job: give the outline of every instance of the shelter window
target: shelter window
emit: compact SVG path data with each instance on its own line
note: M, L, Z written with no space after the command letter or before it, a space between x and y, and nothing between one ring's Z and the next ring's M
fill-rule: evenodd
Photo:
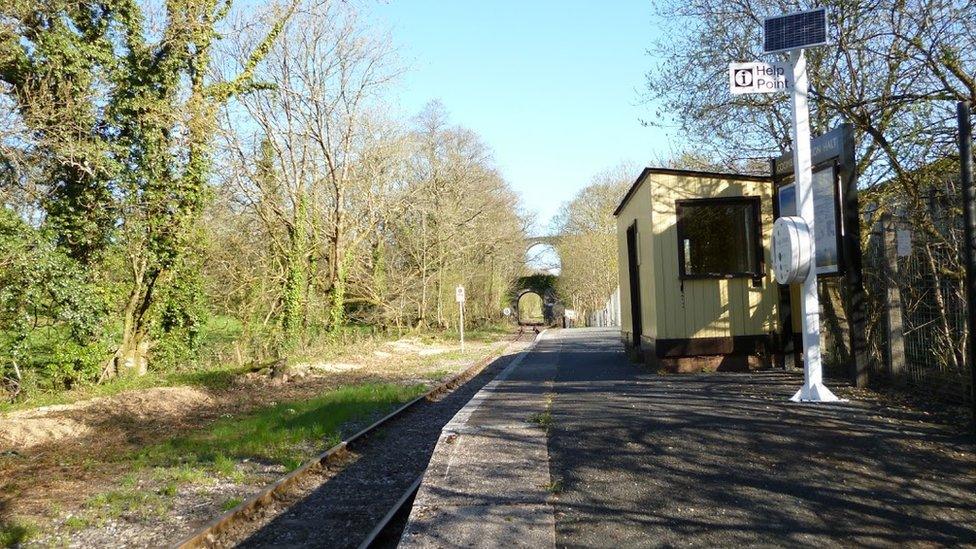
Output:
M762 278L764 268L762 252L759 214L760 210L760 197L735 197L686 200L676 201L679 273L682 279L709 278Z

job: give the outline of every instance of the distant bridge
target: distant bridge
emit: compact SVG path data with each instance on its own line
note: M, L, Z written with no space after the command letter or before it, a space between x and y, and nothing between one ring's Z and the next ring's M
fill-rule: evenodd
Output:
M556 274L561 268L561 259L556 248L560 238L560 235L541 235L537 236L526 237L525 241L526 265L533 274ZM534 250L530 256L529 251L534 248L541 245L549 247L539 250Z
M527 249L539 244L544 244L556 247L562 235L539 235L537 236L530 236L525 239Z
M518 317L519 311L519 301L525 294L532 293L539 295L543 301L543 315L545 324L552 324L561 313L562 306L558 298L555 285L558 277L557 271L561 268L561 260L556 249L560 239L560 235L537 235L525 237L525 248L527 257L526 266L529 270L527 275L519 278L511 295L511 305L516 314L516 318L521 324L522 320ZM534 252L530 258L528 251L539 244L553 248L551 252L542 251Z

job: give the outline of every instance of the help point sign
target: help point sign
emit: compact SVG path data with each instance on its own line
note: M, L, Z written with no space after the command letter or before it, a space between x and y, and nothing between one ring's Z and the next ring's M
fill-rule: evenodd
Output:
M730 91L734 95L750 93L769 93L792 90L793 86L791 79L792 73L789 63L781 62L766 63L762 62L750 62L748 63L730 63L729 70Z

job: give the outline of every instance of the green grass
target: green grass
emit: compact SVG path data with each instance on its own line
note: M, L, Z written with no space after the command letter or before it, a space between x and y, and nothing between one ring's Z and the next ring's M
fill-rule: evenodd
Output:
M247 459L284 465L288 469L296 468L316 451L340 442L342 425L355 421L360 421L386 411L423 393L424 387L420 385L405 387L393 384L364 384L340 388L308 400L287 402L261 408L239 417L222 419L207 429L190 435L174 438L139 452L136 456L136 461L147 466L169 466L188 465L197 470L202 466L210 471L231 474L237 461Z
M221 510L225 512L229 511L237 506L243 502L243 498L239 497L232 497L224 501L221 505Z
M134 488L124 488L98 494L90 498L86 505L92 518L84 518L91 523L102 523L107 520L117 518L124 514L137 516L144 519L151 519L161 517L169 511L172 505L172 497L175 493L176 488L175 483L170 483L163 486L158 493Z
M72 516L67 518L64 522L64 526L70 531L76 531L81 530L88 527L91 524L87 518L80 516Z
M219 476L239 483L247 480L247 474L237 466L244 459L283 465L291 471L325 447L339 443L343 427L352 423L361 424L423 393L423 384L406 387L394 384L365 384L343 387L306 400L285 402L260 408L239 416L219 420L206 429L184 436L176 437L138 451L116 457L119 468L128 472L120 477L114 489L92 496L86 503L84 512L66 520L64 526L69 530L78 530L126 515L151 520L169 512L181 486L188 484L206 484ZM33 532L25 526L13 525L0 529L0 540L11 540L7 544L17 543ZM229 510L241 502L241 498L231 498L221 504L222 510Z
M7 523L0 523L0 547L12 547L16 545L28 541L36 532L36 528L31 524L20 522L11 522Z
M449 369L439 369L423 374L425 378L434 381L438 381L456 372L455 370Z
M150 520L168 513L181 486L188 483L201 484L209 481L217 475L243 481L245 474L237 469L238 460L247 459L284 465L289 470L297 468L313 454L340 441L343 426L354 422L361 423L424 392L423 385L406 387L393 384L365 384L344 387L307 400L286 402L261 408L237 417L221 419L208 428L186 436L176 437L120 458L128 468L136 471L150 469L153 489L139 485L140 473L132 472L121 477L116 489L95 495L87 501L85 515L72 518L68 529L80 529L92 524L100 524L125 514ZM222 503L222 509L228 510L241 502L240 498L232 498ZM19 535L19 530L3 531L11 540Z
M555 397L555 393L548 392L544 395L545 401L545 410L542 412L534 414L529 417L529 422L533 423L543 428L548 433L553 425L553 419L551 411L553 402Z
M236 467L239 461L245 459L283 465L292 471L314 454L339 442L343 427L353 422L361 423L423 393L423 384L408 387L392 384L364 384L340 388L307 400L286 402L261 408L240 416L221 419L208 428L186 436L176 437L119 458L124 467L135 471L121 477L117 489L98 494L89 499L83 516L73 518L68 529L77 529L125 515L134 515L148 520L168 513L181 486L188 483L199 484L209 482L217 475L239 482L246 480L246 475ZM151 470L152 488L139 486L140 470ZM241 502L241 498L231 498L222 504L222 510L229 510Z
M547 430L547 432L552 425L553 421L552 417L551 412L547 410L547 411L539 413L534 414L529 417L528 421L537 425Z
M231 477L237 473L236 462L232 459L222 455L220 455L215 458L213 466L215 472L225 477Z
M180 464L173 466L162 466L154 468L152 476L155 481L159 483L171 484L172 483L177 485L186 483L201 484L206 484L214 480L208 471L201 470L195 467L191 464ZM220 468L214 468L214 472L222 474Z

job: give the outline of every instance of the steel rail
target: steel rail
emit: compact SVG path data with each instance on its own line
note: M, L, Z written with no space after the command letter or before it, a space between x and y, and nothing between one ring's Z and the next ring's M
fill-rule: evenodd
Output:
M327 465L344 455L350 445L367 436L380 427L423 401L432 401L441 395L452 391L476 376L491 362L504 354L523 335L524 331L521 326L518 333L500 353L492 353L474 363L464 370L437 385L424 394L413 399L353 435L330 448L210 522L203 527L173 546L178 549L193 549L214 547L220 537L230 526L240 523L249 522L256 511L272 503L298 481L320 470ZM397 509L393 509L384 520L387 524ZM402 506L409 493L398 502L398 507ZM382 527L374 533L382 532Z
M376 525L359 546L358 549L368 549L389 525L394 518L405 506L418 491L425 475L421 474L401 496L396 503Z

